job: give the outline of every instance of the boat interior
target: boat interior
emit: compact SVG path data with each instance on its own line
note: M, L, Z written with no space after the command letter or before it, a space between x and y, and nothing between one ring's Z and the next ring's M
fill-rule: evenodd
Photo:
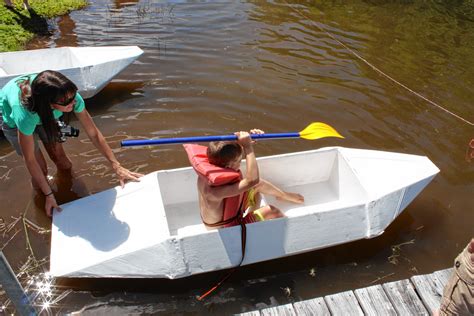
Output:
M303 216L309 214L328 211L365 203L367 196L357 177L337 148L330 148L325 150L258 158L260 177L271 182L285 191L303 194L305 201L302 205L282 201L268 195L264 195L264 201L277 207L284 212L287 217ZM186 236L206 232L206 228L201 222L198 200L197 183L197 175L191 167L171 170L161 171L157 174L169 230L171 235ZM242 169L245 174L245 161L242 161Z

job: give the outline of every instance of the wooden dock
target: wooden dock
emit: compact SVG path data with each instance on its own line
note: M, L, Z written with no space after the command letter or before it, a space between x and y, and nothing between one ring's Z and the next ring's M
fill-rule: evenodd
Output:
M453 269L446 269L429 274L413 276L409 279L370 286L352 291L348 291L308 300L243 313L238 315L252 316L291 315L392 315L425 315L430 316L439 306L444 287L448 280L451 274Z

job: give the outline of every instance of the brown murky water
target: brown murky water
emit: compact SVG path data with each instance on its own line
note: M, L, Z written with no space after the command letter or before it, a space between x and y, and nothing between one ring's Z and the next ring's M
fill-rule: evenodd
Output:
M85 9L57 19L54 24L56 31L51 37L36 39L29 48L67 46L138 45L146 52L97 96L87 101L87 108L125 166L144 173L188 165L180 145L133 149L119 149L119 141L129 137L168 137L226 133L258 127L269 132L299 131L312 121L323 121L333 126L347 138L312 141L280 140L258 142L257 156L285 153L336 145L427 155L442 171L429 186L381 236L288 258L244 267L213 296L203 304L194 298L223 274L213 273L175 281L151 280L57 280L54 295L74 290L52 308L54 313L82 309L93 314L158 313L199 314L204 313L225 314L241 312L274 304L282 304L430 272L450 266L454 257L474 234L474 165L466 155L469 142L474 136L473 126L459 120L393 83L362 62L321 29L326 30L374 65L414 90L472 122L474 117L474 7L464 2L405 1L386 3L382 1L323 2L285 1L266 2L260 1L223 3L183 1L165 3L145 1L94 1ZM49 230L50 224L31 188L26 168L5 140L0 139L0 202L3 221L10 225L20 215ZM97 149L82 135L64 145L74 164L74 177L57 174L50 162L50 172L59 189L59 199L64 202L117 185ZM20 222L2 238L3 251L17 272L32 253L38 260L49 257L49 233L40 234ZM32 249L25 247L28 239ZM283 290L291 288L290 296Z

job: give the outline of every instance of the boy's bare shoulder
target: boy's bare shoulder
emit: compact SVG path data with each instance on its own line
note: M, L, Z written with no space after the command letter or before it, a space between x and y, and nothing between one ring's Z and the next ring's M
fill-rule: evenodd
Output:
M199 177L197 182L198 188L199 191L204 198L209 198L210 195L212 195L213 187L209 185L209 184L206 180L201 177Z

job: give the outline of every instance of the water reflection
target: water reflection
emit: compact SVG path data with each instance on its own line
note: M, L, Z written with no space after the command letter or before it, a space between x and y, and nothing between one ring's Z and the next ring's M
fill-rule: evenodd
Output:
M113 3L115 7L115 8L120 9L127 6L131 6L135 5L140 1L138 0L114 0Z
M67 14L60 17L57 23L58 31L57 35L54 36L54 46L59 47L67 46L71 46L75 47L78 46L78 40L77 36L75 32L76 25L74 21L69 14Z
M110 111L112 107L128 102L132 102L144 97L144 88L146 83L142 81L128 82L122 82L114 81L109 84L98 94L91 98L86 100L88 110L95 115L105 114Z
M471 162L474 158L474 139L471 139L467 147L466 152L466 156L465 158L467 162Z

